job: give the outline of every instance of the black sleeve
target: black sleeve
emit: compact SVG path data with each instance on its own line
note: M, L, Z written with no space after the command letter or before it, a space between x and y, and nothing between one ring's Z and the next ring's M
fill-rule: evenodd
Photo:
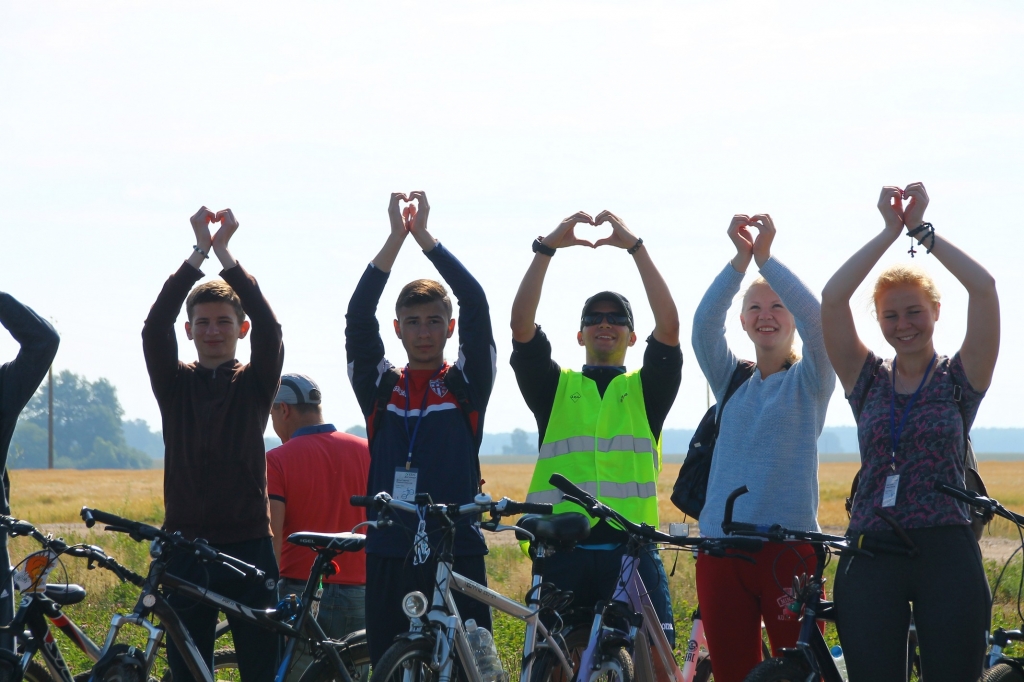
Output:
M390 274L382 271L371 263L364 272L350 300L346 315L346 325L345 332L348 375L364 417L370 423L375 412L378 386L383 376L392 366L384 356L384 345L379 332L379 326L376 316L376 309Z
M683 358L680 345L670 346L660 343L652 335L647 338L647 347L645 351L643 365L640 372L648 421L655 437L660 438L665 421L677 395L681 380Z
M516 342L513 338L513 350L510 361L520 389L525 401L535 417L538 429L538 447L543 441L558 385L561 368L551 357L551 344L538 324L533 340L525 343Z

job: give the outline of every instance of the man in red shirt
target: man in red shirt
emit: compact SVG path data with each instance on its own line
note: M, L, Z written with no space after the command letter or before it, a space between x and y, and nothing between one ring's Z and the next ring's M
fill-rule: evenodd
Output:
M369 471L369 452L366 440L337 430L323 421L320 389L311 378L299 374L284 374L271 412L272 425L283 444L267 453L267 473L274 547L280 567L280 595L301 594L306 584L315 556L314 551L285 542L290 534L301 531L336 532L347 531L366 520L365 509L349 505L350 496L364 494ZM325 578L317 619L327 635L337 639L365 627L364 608L366 573L364 552L343 553L335 560L341 571ZM288 679L298 678L312 660L304 651L292 666Z

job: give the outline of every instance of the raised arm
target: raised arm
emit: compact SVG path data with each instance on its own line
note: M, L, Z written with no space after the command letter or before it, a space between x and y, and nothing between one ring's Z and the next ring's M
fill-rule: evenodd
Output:
M624 249L631 253L638 268L655 320L654 338L661 343L671 346L679 346L679 319L677 310L669 289L653 262L646 247L625 225L621 219L606 209L596 216L595 224L609 223L613 230L611 235L596 242L595 247L609 245Z
M409 229L415 217L415 207L406 207L407 216L403 216L400 207L400 201L406 201L410 199L403 193L392 193L389 204L388 211L390 226L390 233L383 247L371 262L377 269L384 273L390 273L399 252L405 240L409 233Z
M536 313L540 300L544 279L552 256L537 251L520 285L512 306L511 327L514 340L521 343L527 343L532 340L536 332ZM579 245L594 247L594 243L575 237L574 227L579 223L594 224L593 218L584 212L580 211L563 220L555 230L541 240L541 244L547 249L556 249Z
M15 359L0 368L0 386L2 390L0 397L0 415L14 415L15 420L35 392L55 357L60 341L59 336L50 323L6 293L0 293L0 322L20 345L20 349Z
M965 288L969 294L967 329L960 353L966 375L972 387L978 391L984 391L990 386L1000 342L1000 310L994 278L985 268L949 241L931 230L922 230L914 234L920 244L928 248L938 261L949 270ZM909 199L905 214L905 223L910 231L924 224L924 212L930 200L922 183L913 183L904 189L904 197Z
M823 335L828 356L846 395L851 393L870 350L858 336L850 303L853 294L888 248L899 238L903 227L903 195L899 187L886 186L882 189L878 203L878 208L884 218L885 228L847 260L832 277L822 291L821 312Z

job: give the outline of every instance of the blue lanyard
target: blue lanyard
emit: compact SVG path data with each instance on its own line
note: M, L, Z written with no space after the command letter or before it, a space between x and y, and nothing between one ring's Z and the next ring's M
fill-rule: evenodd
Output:
M414 444L418 433L419 426L423 419L427 404L430 388L430 382L437 378L444 368L444 365L430 378L425 389L419 415L413 429L410 434L409 423L410 401L409 368L407 364L404 372L405 402L405 413L404 418L405 428L409 441L407 462L406 463L406 470L410 470L412 460Z
M904 411L898 427L896 424L895 407L896 399L895 382L896 378L896 359L893 360L892 375L893 398L890 407L890 420L892 441L891 458L891 468L894 472L896 467L895 462L897 448L909 414L920 394L934 364L938 355L933 353L933 357L930 362L918 387L911 397Z

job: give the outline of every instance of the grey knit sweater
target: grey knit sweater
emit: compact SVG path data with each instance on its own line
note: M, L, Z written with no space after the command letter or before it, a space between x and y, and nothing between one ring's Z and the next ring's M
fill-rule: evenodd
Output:
M794 530L817 530L818 484L817 439L823 427L828 404L837 378L825 352L820 317L820 303L811 290L774 256L759 270L793 315L803 344L803 357L789 369L762 378L759 370L731 396L724 410L709 479L706 503L700 518L701 535L720 538L726 498L735 489L745 485L751 490L736 501L733 520L761 524L778 524ZM725 340L725 320L744 277L729 264L715 279L695 312L692 337L695 356L718 401L722 399L738 360Z

